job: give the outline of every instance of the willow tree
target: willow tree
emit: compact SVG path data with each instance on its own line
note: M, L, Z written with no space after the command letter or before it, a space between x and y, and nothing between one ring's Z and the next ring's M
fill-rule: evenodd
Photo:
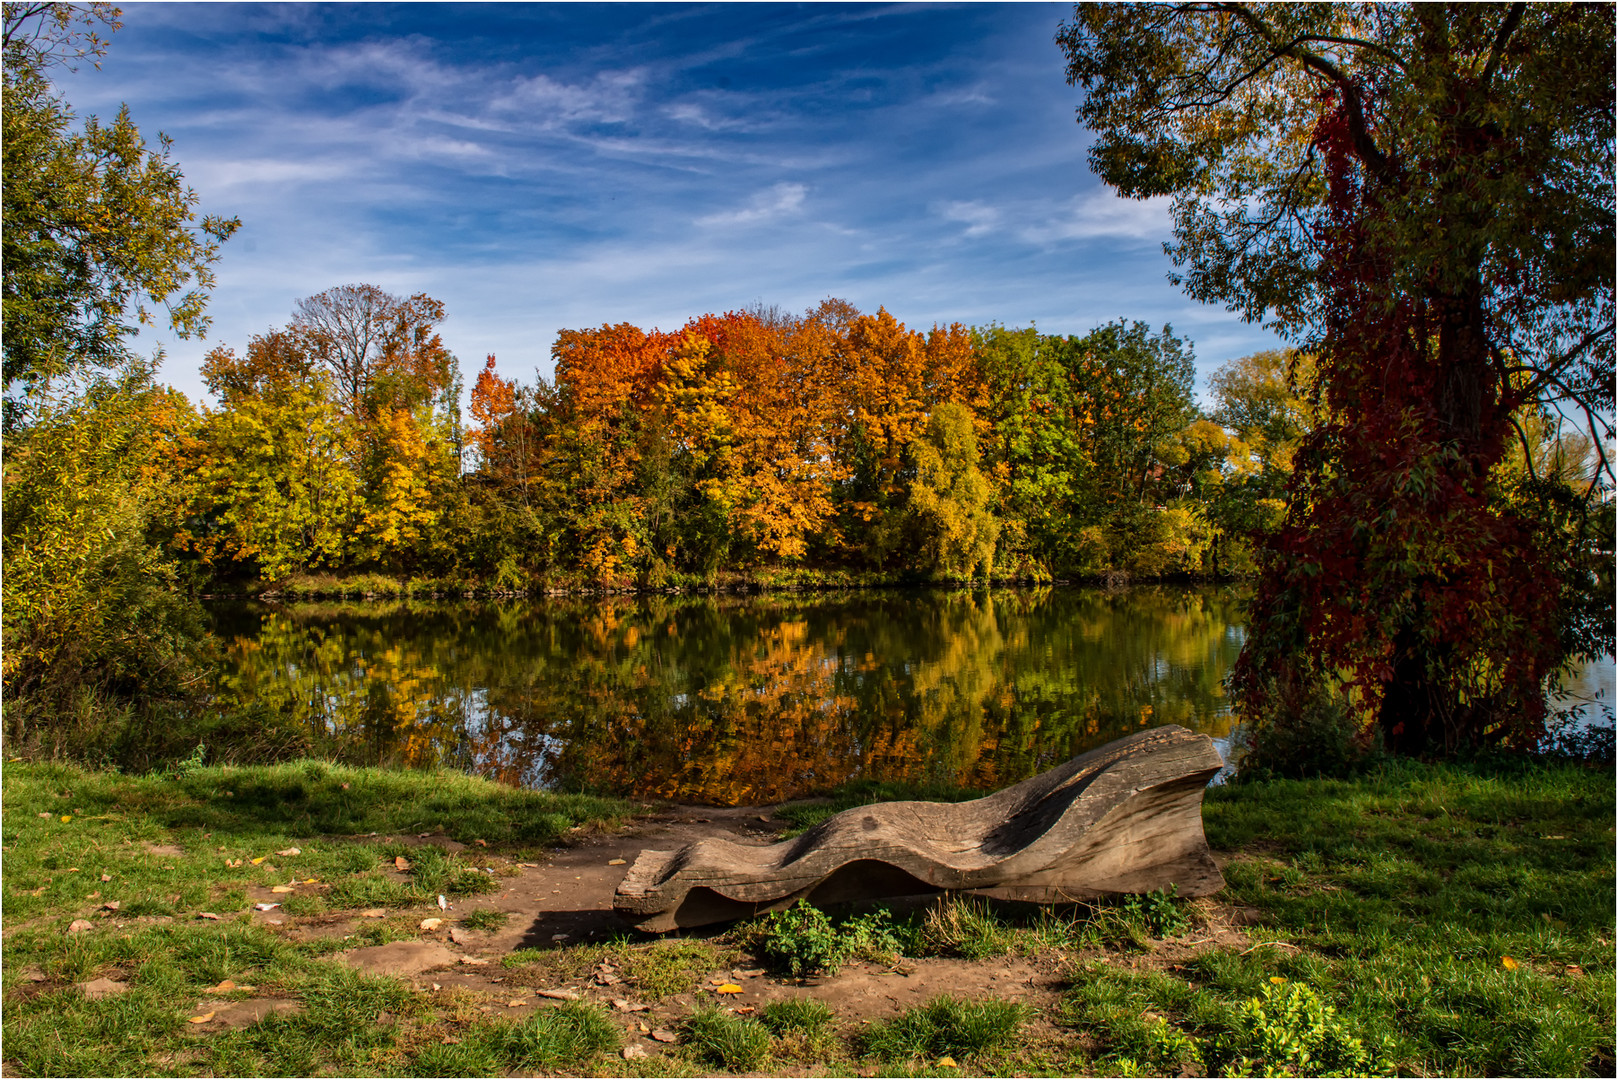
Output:
M1269 541L1235 686L1255 716L1296 706L1296 690L1345 677L1348 699L1379 725L1390 746L1410 752L1534 738L1544 715L1543 684L1572 658L1611 651L1611 622L1592 598L1611 600L1610 557L1595 551L1592 507L1610 507L1614 320L1614 9L1608 4L1197 4L1081 6L1060 31L1070 82L1088 91L1079 119L1096 133L1090 166L1124 196L1172 200L1174 280L1192 296L1271 326L1316 356L1323 421L1301 444L1284 527ZM1546 476L1508 484L1498 468L1522 433L1521 418L1546 409L1582 416L1600 460L1576 488Z

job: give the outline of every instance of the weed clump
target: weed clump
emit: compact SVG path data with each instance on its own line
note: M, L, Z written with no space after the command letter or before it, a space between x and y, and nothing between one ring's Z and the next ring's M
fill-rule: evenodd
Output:
M693 1012L683 1025L684 1044L701 1062L734 1071L758 1069L769 1059L771 1043L769 1030L757 1021L732 1015L708 1006Z
M946 996L932 999L923 1006L911 1009L890 1021L872 1025L862 1041L865 1054L886 1061L911 1060L949 1055L962 1055L1001 1048L1011 1043L1030 1014L1028 1006L1013 1002L990 1000L969 1002Z

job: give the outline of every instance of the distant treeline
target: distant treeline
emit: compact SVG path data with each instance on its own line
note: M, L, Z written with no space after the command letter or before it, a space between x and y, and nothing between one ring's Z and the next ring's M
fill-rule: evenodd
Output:
M681 586L774 571L849 571L920 580L1205 575L1248 567L1247 532L1279 515L1290 451L1306 425L1307 407L1288 386L1288 356L1266 353L1227 365L1213 381L1214 414L1197 407L1191 345L1171 332L1119 320L1078 338L1003 327L908 329L885 310L869 315L834 299L799 317L772 308L697 317L673 333L621 324L561 332L553 348L554 382L502 378L491 355L470 390L470 426L462 426L458 366L435 331L444 308L424 295L402 300L368 286L344 286L301 302L290 325L208 355L203 373L219 407L194 410L174 393L153 392L153 432L170 475L172 542L226 583L367 572L437 578L495 589Z

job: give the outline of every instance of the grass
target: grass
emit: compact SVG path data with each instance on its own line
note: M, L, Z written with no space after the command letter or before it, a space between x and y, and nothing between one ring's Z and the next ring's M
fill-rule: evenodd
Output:
M23 1075L506 1075L536 1072L674 1074L785 1069L903 1074L1399 1074L1610 1075L1614 1067L1614 776L1559 764L1388 765L1352 780L1242 783L1208 792L1204 816L1210 843L1231 855L1219 907L1250 910L1241 946L1207 946L1214 905L1157 894L1065 908L1009 906L953 897L913 915L827 916L806 905L712 938L618 939L513 953L497 971L511 988L580 985L605 967L622 981L608 993L656 1004L684 1037L679 1052L623 1062L615 1054L622 1025L653 1014L609 1014L581 1002L543 1008L524 1020L493 1019L471 992L414 993L402 980L366 977L329 960L336 949L417 937L422 903L496 886L517 852L584 822L623 813L622 803L533 795L451 774L345 769L316 762L266 768L188 768L143 778L13 762L3 773L6 936L0 982L7 1070ZM1061 1003L1037 1023L1015 1002L944 998L857 1031L838 1024L835 981L816 999L775 1000L750 1016L687 1004L709 976L769 955L782 974L823 970L827 956L1065 957ZM392 909L388 917L358 920L351 937L298 942L247 917L247 889L307 879L281 899L287 914ZM239 1030L204 1033L186 1019L246 996L270 996L299 1007ZM491 845L456 855L399 839L429 830ZM127 983L127 992L91 1002L73 984L104 977ZM500 914L469 910L461 925L494 930ZM224 978L256 989L208 994ZM64 933L73 918L89 918L91 931Z
M1028 1007L1019 1003L995 1000L965 1001L943 995L903 1013L891 1021L874 1023L860 1041L866 1055L885 1061L906 1061L970 1055L1006 1047L1014 1040L1031 1013Z
M1211 790L1205 804L1206 832L1215 848L1240 852L1227 868L1227 900L1261 912L1253 950L1204 952L1172 975L1089 964L1075 970L1069 1021L1100 1041L1105 1068L1165 1070L1193 1051L1209 1067L1260 1069L1267 1055L1249 1053L1267 1030L1272 1057L1293 1044L1308 1049L1311 1030L1341 1055L1352 1038L1369 1058L1340 1066L1348 1073L1386 1068L1416 1074L1611 1075L1614 1059L1613 776L1574 765L1432 765L1393 761L1372 775L1349 781L1279 781ZM1312 1069L1329 1068L1317 1047Z

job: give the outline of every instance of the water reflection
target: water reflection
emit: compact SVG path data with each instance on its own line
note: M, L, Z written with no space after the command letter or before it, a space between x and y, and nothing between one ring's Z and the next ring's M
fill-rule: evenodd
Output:
M828 788L855 777L961 783L986 788L1012 783L1130 731L1171 721L1218 736L1230 728L1221 682L1241 644L1240 597L1226 589L1154 587L1119 591L890 592L753 597L646 597L511 603L395 603L219 606L214 619L231 661L225 693L293 715L312 730L323 752L355 761L451 766L530 786L726 804L774 802Z

